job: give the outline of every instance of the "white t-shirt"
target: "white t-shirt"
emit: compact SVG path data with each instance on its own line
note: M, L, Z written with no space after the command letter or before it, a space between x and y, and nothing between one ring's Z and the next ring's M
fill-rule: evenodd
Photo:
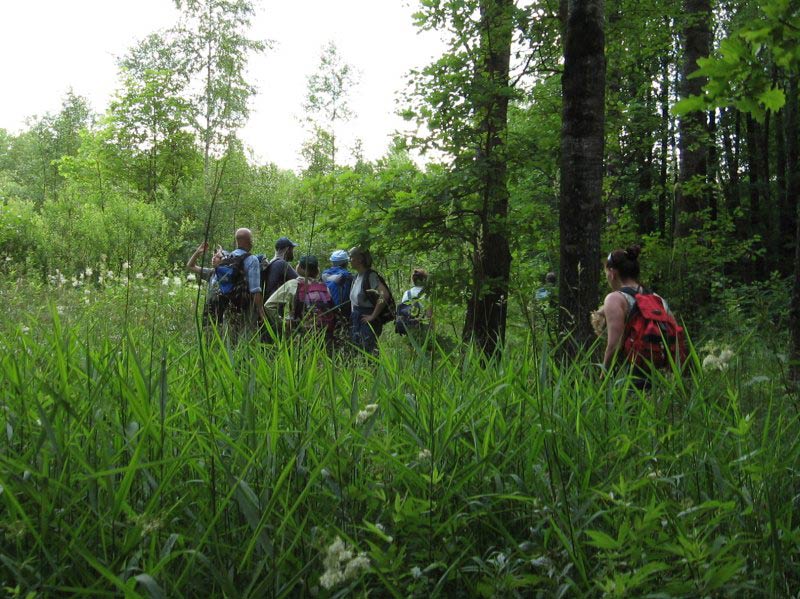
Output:
M423 286L415 286L410 289L405 291L402 298L401 302L407 302L411 300L419 297L424 290Z
M362 291L364 280L364 273L359 273L354 280L350 292L350 297L351 307L372 310L375 305L374 301L377 301L377 297L373 302L368 301ZM367 288L376 289L379 282L379 276L373 271L368 271L370 274L371 285Z

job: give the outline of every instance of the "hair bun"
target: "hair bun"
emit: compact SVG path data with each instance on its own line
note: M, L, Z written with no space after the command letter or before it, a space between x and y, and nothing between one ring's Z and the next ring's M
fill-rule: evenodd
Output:
M625 251L626 256L632 260L637 260L639 255L641 251L641 245L636 244L627 248Z

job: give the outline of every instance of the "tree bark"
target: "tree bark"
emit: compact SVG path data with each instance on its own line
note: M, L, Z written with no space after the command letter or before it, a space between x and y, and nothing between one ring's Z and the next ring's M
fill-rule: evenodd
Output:
M604 0L571 0L568 5L565 28L564 71L562 77L563 106L561 139L560 240L560 324L564 330L572 332L574 341L579 345L587 345L594 338L588 313L597 307L600 276L600 232L602 224L602 192L604 137L605 61Z
M676 237L685 237L700 225L700 211L706 207L708 163L708 126L706 112L694 111L680 118L679 125L679 139L680 159L679 184L676 196L677 209L676 228ZM688 78L698 67L698 59L709 56L712 37L710 24L711 20L711 0L684 0L683 5L686 24L684 31L684 58L680 85L682 98L701 94L706 81L705 77Z
M717 128L717 122L715 109L708 112L708 122L709 138L710 142L708 148L708 196L710 212L710 219L715 222L718 217L717 175L719 167L716 142Z
M789 320L791 339L790 359L791 363L790 373L795 383L800 385L800 207L800 202L798 197L800 190L800 163L799 156L800 152L798 134L798 111L800 107L798 103L798 88L797 77L790 78L789 92L787 96L786 133L786 150L787 160L786 167L787 187L786 201L788 210L793 217L794 231L794 279L789 314Z
M751 115L747 115L746 122L747 170L748 175L749 207L748 221L749 227L749 235L764 238L762 227L763 220L762 215L760 163L758 155L759 147L758 137L761 129ZM762 260L756 259L750 272L745 273L746 279L759 278L762 273Z
M476 112L479 117L479 127L481 143L476 155L476 164L483 203L480 218L481 223L473 259L473 293L468 305L463 335L467 339L474 340L488 357L501 349L505 336L511 255L506 231L509 199L507 180L506 142L508 125L509 75L512 34L512 18L513 0L480 0L482 71L478 76L480 90L476 96Z
M659 180L660 190L658 206L658 228L662 238L666 237L667 227L666 218L669 193L668 171L669 149L670 116L669 97L670 90L669 63L668 57L663 57L661 64L662 71L661 76L661 88L659 97L661 106L660 159L660 169Z
M791 260L794 254L793 241L798 215L798 191L800 187L800 173L798 173L798 160L800 152L798 136L798 86L797 78L790 78L788 89L784 120L785 158L785 193L781 206L781 238L783 242L787 266L786 270L791 271Z

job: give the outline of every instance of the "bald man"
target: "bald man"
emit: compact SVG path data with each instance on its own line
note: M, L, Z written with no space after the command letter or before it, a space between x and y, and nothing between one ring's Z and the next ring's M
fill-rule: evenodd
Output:
M246 228L241 228L236 230L235 237L236 248L231 254L232 257L247 255L242 264L243 270L247 279L247 287L251 295L254 306L254 312L257 316L259 325L263 324L266 318L263 303L260 280L260 264L258 258L250 253L252 249L253 244L251 231Z

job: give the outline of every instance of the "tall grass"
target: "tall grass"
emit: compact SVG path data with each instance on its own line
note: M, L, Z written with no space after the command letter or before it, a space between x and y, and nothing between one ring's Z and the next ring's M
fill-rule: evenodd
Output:
M798 516L800 435L796 402L783 391L777 362L754 352L739 355L728 370L665 377L651 393L640 393L624 379L602 379L588 356L562 363L546 344L520 343L501 359L487 364L467 349L418 352L398 345L376 358L334 359L315 344L231 347L218 338L206 349L203 372L197 343L181 328L132 324L124 335L89 316L63 321L55 310L24 326L10 324L0 334L0 584L10 592L86 596L342 596L352 592L386 596L674 596L783 595L800 585ZM328 550L338 536L345 544L341 565L363 552L371 565L343 576L329 590L321 585Z

